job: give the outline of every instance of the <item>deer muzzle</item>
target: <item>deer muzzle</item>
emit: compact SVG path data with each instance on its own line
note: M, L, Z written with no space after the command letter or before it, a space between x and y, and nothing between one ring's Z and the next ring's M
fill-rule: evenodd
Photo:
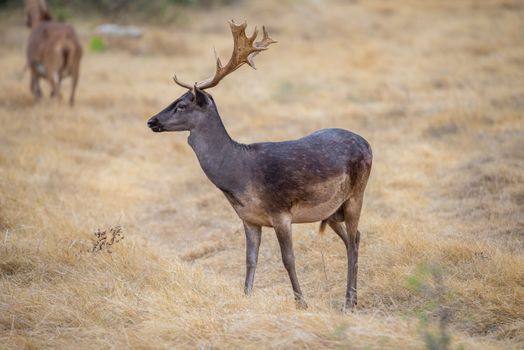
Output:
M150 129L155 132L160 132L164 131L164 127L163 126L160 122L156 116L155 117L151 117L148 121L147 124Z

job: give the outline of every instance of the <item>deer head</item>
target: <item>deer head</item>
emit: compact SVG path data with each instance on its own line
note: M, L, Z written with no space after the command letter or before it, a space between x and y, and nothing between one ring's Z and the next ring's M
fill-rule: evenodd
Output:
M175 75L174 78L175 83L190 90L173 102L163 110L148 121L148 125L154 132L192 130L204 124L213 116L218 116L215 103L210 95L202 90L216 86L224 77L233 72L245 63L255 69L253 58L260 52L266 50L269 45L276 42L268 34L264 26L263 29L263 38L259 41L255 43L258 33L256 26L253 34L247 38L245 31L248 23L237 24L232 21L229 22L234 42L233 51L230 59L226 65L222 65L220 58L216 57L216 70L214 75L204 80L197 82L192 86L182 82Z
M36 28L40 23L44 21L48 21L52 20L51 14L48 9L47 2L44 0L26 0L25 3L26 23L27 27L32 28Z
M186 131L195 129L205 124L212 112L217 110L210 95L196 87L193 91L188 91L148 121L148 125L154 132L173 131Z

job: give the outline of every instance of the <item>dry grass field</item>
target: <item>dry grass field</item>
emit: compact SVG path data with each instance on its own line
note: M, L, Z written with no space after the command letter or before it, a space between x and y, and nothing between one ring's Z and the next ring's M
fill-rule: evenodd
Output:
M270 1L215 8L212 12L186 9L170 24L144 24L146 35L139 41L112 43L104 53L91 52L87 46L101 20L72 17L85 49L75 108L46 97L35 105L29 93L29 74L20 79L27 33L21 11L0 13L0 349L81 348L298 349L523 349L524 338L524 4L517 0L453 1ZM359 303L356 311L346 316L339 311L345 294L346 258L342 242L329 230L318 236L318 224L293 226L297 272L310 309L297 311L273 230L264 229L253 297L243 296L245 259L243 226L221 193L206 179L183 133L153 134L146 126L146 120L184 92L170 80L174 70L185 81L201 79L213 72L213 45L225 60L232 44L226 21L231 18L266 25L278 43L257 58L257 71L245 66L211 90L230 134L240 142L294 139L324 127L342 127L363 135L374 148L374 163L360 222ZM124 240L92 253L95 231L121 226Z

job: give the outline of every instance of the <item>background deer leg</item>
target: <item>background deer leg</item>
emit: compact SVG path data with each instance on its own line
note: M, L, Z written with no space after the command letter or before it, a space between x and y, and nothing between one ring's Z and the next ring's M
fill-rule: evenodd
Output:
M292 236L291 221L289 217L276 223L274 221L274 227L280 246L283 263L288 273L292 286L296 302L297 302L297 307L304 309L308 307L304 300L302 292L300 288L295 268L295 260L292 242Z
M51 90L50 97L60 98L60 83L58 75L58 73L53 73L49 68L47 78L51 86Z
M37 72L34 71L34 69L31 69L30 89L35 98L39 99L42 95L42 93L40 87L39 80Z
M46 79L49 83L51 87L50 98L51 96L51 98L55 96L56 86L56 85L52 77L46 77Z
M61 100L62 99L61 88L62 79L64 79L58 74L60 73L57 73L56 78L57 94L57 98Z
M72 81L70 98L69 102L72 107L74 104L75 94L79 76L79 62L76 62L72 69L73 70L72 75Z
M348 259L348 273L346 299L344 307L344 311L351 311L357 303L357 282L358 260L358 254L360 238L360 233L357 229L362 203L362 198L351 198L344 204L344 216L349 243L347 251Z
M246 238L246 271L245 286L244 291L246 295L250 295L252 291L256 267L258 258L259 248L261 240L261 226L253 225L244 221L243 221Z

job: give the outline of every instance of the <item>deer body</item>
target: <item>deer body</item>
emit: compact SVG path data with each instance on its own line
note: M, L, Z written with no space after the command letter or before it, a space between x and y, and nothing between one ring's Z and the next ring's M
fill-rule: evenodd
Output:
M330 225L345 243L351 264L346 305L351 308L356 302L356 264L359 236L357 228L364 191L371 170L372 156L370 145L361 137L343 129L323 129L301 139L290 141L257 143L246 145L235 142L226 131L211 96L197 88L194 93L189 91L147 122L154 132L188 130L190 134L188 140L196 155L205 174L224 194L244 224L247 242L247 268L245 291L249 294L252 289L260 242L262 226L274 227L281 247L284 264L289 273L296 299L301 306L305 306L295 270L291 234L291 224L321 221ZM341 226L340 221L346 221L347 228Z
M44 78L51 84L51 97L61 97L60 88L62 79L70 76L72 80L71 94L69 100L70 104L74 105L74 98L79 76L80 62L82 55L82 49L74 29L71 25L53 22L47 8L47 3L43 0L28 0L26 3L27 24L31 29L26 52L27 60L27 64L31 73L30 90L36 98L41 97L41 91L39 83L39 79Z
M294 141L258 143L247 145L239 144L229 138L224 128L223 138L214 137L207 139L196 130L191 131L189 142L196 154L202 168L210 180L222 191L241 219L256 225L272 227L274 221L283 215L289 215L291 223L305 223L325 220L339 209L354 193L363 177L359 172L367 170L369 146L366 141L357 135L341 129L323 129L303 138Z
M246 23L238 25L231 21L230 25L234 40L234 50L228 63L224 67L217 56L215 76L192 85L182 83L174 76L175 83L190 90L149 120L148 125L154 132L173 131L190 131L188 142L193 149L205 174L224 194L242 221L246 236L246 268L245 293L250 294L252 290L263 226L274 228L280 246L283 263L289 275L296 301L301 308L306 306L296 273L292 241L291 224L321 221L321 231L328 224L344 242L348 259L347 289L344 309L352 309L357 301L356 290L360 233L357 229L365 189L372 165L372 151L366 140L351 132L341 129L324 129L297 140L280 142L268 142L245 145L235 142L226 131L212 97L202 90L218 85L219 81L245 63L253 67L253 57L275 42L263 27L263 40L256 42L257 29L251 37L245 35Z

